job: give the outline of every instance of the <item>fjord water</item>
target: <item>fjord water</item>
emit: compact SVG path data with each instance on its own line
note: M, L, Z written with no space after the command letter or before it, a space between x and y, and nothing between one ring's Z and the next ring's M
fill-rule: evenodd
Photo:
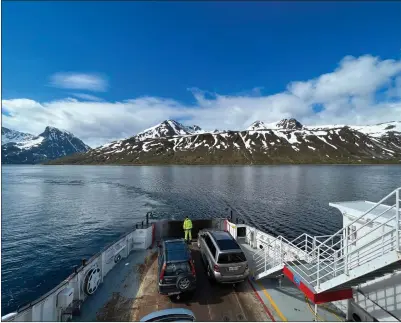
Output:
M231 207L249 223L272 234L293 238L304 232L314 235L330 234L341 228L342 220L340 212L328 206L328 202L361 199L377 201L401 185L401 166L251 166L247 167L205 166L124 167L112 166L2 166L2 315L17 308L21 304L31 301L49 290L70 274L74 266L79 265L82 258L88 258L124 233L132 229L134 223L142 219L147 211L153 211L157 216L181 219L186 215L194 218L206 218L227 215L226 207Z

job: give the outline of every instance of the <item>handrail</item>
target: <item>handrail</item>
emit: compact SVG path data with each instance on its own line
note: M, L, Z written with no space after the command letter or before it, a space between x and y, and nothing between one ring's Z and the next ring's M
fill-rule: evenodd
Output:
M359 230L363 228L367 225L373 222L378 218L393 208L395 206L393 206L381 213L374 218L371 219L362 226L352 233L353 234L357 233ZM348 247L353 244L357 241L364 237L368 234L372 232L383 225L382 223L381 225L354 240L353 239L351 244L347 242L347 245L342 247L340 250L345 248ZM330 247L328 245L327 248L328 248L334 251L334 250L332 247L338 244L341 240L339 241ZM320 256L328 252L328 250L326 250L321 253ZM341 231L346 231L346 228L348 227L344 227ZM345 232L348 239L349 232ZM389 220L384 223L385 224L386 224L390 221ZM318 249L323 243L317 247Z
M358 237L357 239L353 240L350 242L347 241L347 244L340 249L341 250L345 249L356 243L356 242L365 237L372 232L375 231L385 225L393 219L392 217L385 222L369 231L364 235ZM389 210L393 208L392 207L390 208L384 212L383 212L374 218L369 221L371 222L367 222L357 230L352 233L353 234L359 231L360 229L373 222L379 217L381 216ZM328 249L321 254L320 255L324 254L328 252ZM349 232L345 232L348 239ZM333 245L331 246L337 245L340 241ZM333 248L329 248L332 249L334 252L334 249Z
M374 252L378 251L384 247L394 243L394 238L393 238L389 240L384 244L375 246L374 249L371 249L367 251L372 251L364 255L359 257L355 259L351 260L351 263L356 262L360 265L365 263L371 260L370 258L366 257L367 256L368 256ZM330 272L328 272L324 275L318 278L321 280L334 272L334 270ZM317 279L316 279L312 281L310 282L313 283L317 282ZM345 261L342 265L342 267L339 267L340 268L345 267ZM328 268L326 267L322 269L321 270ZM350 268L353 269L354 267ZM337 269L338 272L338 268Z
M356 248L352 250L346 254L342 253L342 255L336 259L333 263L333 264L337 262L346 257L350 257L354 254L358 252L362 249L369 245L371 245L373 241L374 242L383 238L383 236L381 236L377 238L369 241L363 245ZM386 222L381 225L374 228L370 231L365 234L352 242L353 243L357 241L371 233L379 229L388 222L394 219L394 217L390 218L386 221ZM338 251L342 251L342 249L345 249L351 245L349 244L348 244ZM308 269L311 269L317 266L317 264L314 265ZM390 231L384 234L385 235L389 233L391 233L394 231ZM327 268L327 266L323 268L320 268L320 270ZM328 259L327 258L323 258L323 261ZM318 264L319 262L320 258L319 260L318 258Z
M339 230L335 233L333 235L339 234L340 233L345 229L352 226L355 223L371 212L371 211L375 209L390 197L394 194L398 195L399 190L401 190L401 188L397 188L385 197L378 202L372 207L362 215L346 226ZM329 238L322 243L325 243L331 239ZM397 201L395 202L399 203L399 201Z
M400 250L401 244L400 201L400 187L394 190L379 201L358 217L332 235L311 236L306 233L302 234L290 241L281 235L269 243L264 251L265 257L258 251L254 257L262 257L258 262L258 271L269 264L269 268L280 263L284 263L290 260L292 252L296 261L300 257L306 261L296 263L290 268L308 283L319 288L322 282L342 274L347 274L357 266L370 261L376 257L395 249ZM385 205L385 201L395 195L396 203L392 205ZM384 205L386 209L378 214L372 212L380 206ZM386 216L378 225L371 226L378 218ZM396 215L388 217L384 214L396 209ZM379 229L384 229L383 234L376 238ZM361 220L365 220L352 230L354 224ZM287 258L285 249L290 252L290 258ZM366 243L361 240L370 237ZM372 216L366 220L367 214ZM395 226L391 223L395 220ZM358 245L362 241L363 245Z

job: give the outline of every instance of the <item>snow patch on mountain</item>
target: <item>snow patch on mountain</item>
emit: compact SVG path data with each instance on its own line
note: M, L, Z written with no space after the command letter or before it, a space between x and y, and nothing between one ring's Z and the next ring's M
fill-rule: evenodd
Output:
M2 142L2 163L13 164L26 163L30 164L35 163L42 162L46 160L53 159L77 153L83 153L88 151L90 147L86 145L79 139L70 132L58 129L58 128L48 126L42 133L37 136L29 135L18 136L12 135L15 139ZM2 129L2 134L9 135L6 139L10 139L11 132L6 130Z
M174 120L166 120L161 123L155 126L149 128L139 133L135 137L136 139L141 141L150 139L179 136L189 135L193 135L199 133L205 133L200 127L196 125L190 126L186 126Z
M362 126L348 126L351 128L358 131L370 136L375 137L381 137L388 134L390 132L397 132L401 133L401 121L391 121L393 122L382 123L374 125Z
M2 127L2 142L1 140L2 145L5 144L12 142L17 143L25 142L33 139L35 136L31 134L27 133L25 133L14 130L9 129L5 127Z

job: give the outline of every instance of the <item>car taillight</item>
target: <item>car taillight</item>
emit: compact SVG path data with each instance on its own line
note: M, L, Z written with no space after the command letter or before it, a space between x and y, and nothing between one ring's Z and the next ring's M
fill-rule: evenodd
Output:
M161 270L159 280L160 278L160 283L163 279L165 274L166 264L164 264Z
M195 268L194 263L193 261L190 261L192 273L193 276L196 276L196 272Z
M214 271L219 272L220 270L218 265L214 265L213 269L214 267Z

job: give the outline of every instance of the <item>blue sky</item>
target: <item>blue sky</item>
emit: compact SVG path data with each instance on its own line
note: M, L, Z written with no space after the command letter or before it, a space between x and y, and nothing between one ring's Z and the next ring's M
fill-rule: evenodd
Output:
M2 2L3 50L3 124L22 131L37 132L47 123L70 130L93 144L97 132L103 132L102 142L130 135L167 118L184 119L207 128L244 128L254 118L270 122L282 117L294 116L305 122L319 123L342 122L346 120L357 123L397 119L393 114L400 112L401 18L401 2L213 2L31 2ZM346 81L359 73L360 77L334 96L333 90L323 92L327 79L336 90L344 86L344 78L333 81L335 77L345 77ZM299 86L293 92L294 82L302 82L303 87L313 87L313 93L299 93ZM372 75L381 77L377 80L369 80ZM354 100L351 107L346 102Z

